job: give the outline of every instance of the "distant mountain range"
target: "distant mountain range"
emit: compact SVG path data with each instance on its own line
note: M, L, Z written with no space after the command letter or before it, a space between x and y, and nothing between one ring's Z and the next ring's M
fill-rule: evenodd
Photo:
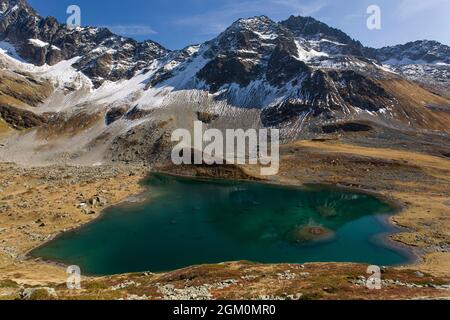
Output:
M160 124L172 122L172 126L189 125L187 119L198 118L200 114L210 114L207 123L218 127L235 126L247 127L276 126L284 129L284 136L292 140L308 134L323 134L323 126L345 121L373 121L398 128L412 127L423 130L448 131L448 113L427 108L426 104L447 105L450 85L450 47L437 42L424 40L380 49L368 48L341 31L309 17L291 17L281 22L275 22L264 16L238 20L215 38L202 44L172 51L153 41L138 42L132 39L116 35L104 28L86 27L70 29L51 17L41 17L23 0L0 0L0 59L0 65L15 82L26 72L27 81L50 82L55 89L34 105L24 101L35 113L49 115L47 131L54 127L56 119L60 123L88 114L107 119L91 125L95 128L78 147L77 152L89 150L101 139L110 146L108 152L117 156L124 147L118 147L130 138L130 132L139 132L140 138L151 141L153 146L167 138ZM153 132L141 126L147 122L152 123Z

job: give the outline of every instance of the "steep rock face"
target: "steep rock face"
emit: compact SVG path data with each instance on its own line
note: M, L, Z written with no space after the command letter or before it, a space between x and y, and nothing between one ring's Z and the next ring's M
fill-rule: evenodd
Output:
M57 52L60 49L47 42L58 29L59 25L55 19L51 17L43 19L29 6L25 0L2 0L2 7L7 9L0 17L0 40L5 40L13 44L20 55L26 60L34 64L39 65L51 62L58 62L65 57Z
M392 70L408 79L419 82L438 91L443 95L448 97L450 93L450 47L435 41L421 40L399 45L374 49L366 48L367 55L383 64L389 65Z
M197 74L200 80L205 80L212 90L213 93L226 84L236 83L243 87L249 85L251 81L257 81L268 84L266 85L281 88L289 82L311 71L307 64L319 54L306 45L298 42L294 34L288 29L264 16L245 19L240 19L215 39L207 43L207 49L204 54L205 59L210 61Z
M400 109L395 92L383 90L382 79L403 78L408 71L408 78L413 78L411 65L382 65L387 61L403 55L413 58L412 53L422 49L428 52L427 61L435 63L443 59L436 44L425 43L417 44L418 48L376 49L365 48L343 32L311 18L293 17L279 24L264 16L238 20L211 41L170 52L152 41L140 42L113 34L105 28L82 27L71 30L51 18L41 18L22 0L1 0L0 39L14 44L21 57L38 65L59 63L53 69L48 67L36 68L38 75L57 75L54 81L63 92L50 101L54 104L63 104L69 109L78 109L81 105L98 107L104 113L100 116L113 138L122 129L144 124L156 116L151 112L156 108L173 111L172 119L202 118L205 123L211 122L237 125L237 119L249 126L281 126L295 133L304 129L306 124L311 128L320 128L334 121L351 120L359 117L390 121L399 115L393 109ZM422 115L418 112L400 119L406 124L419 122ZM435 79L437 74L424 68L419 79L425 79L424 73ZM198 115L213 114L213 120ZM420 66L438 66L427 63ZM64 74L66 70L70 71L70 77ZM105 83L106 79L117 83Z
M450 65L450 48L438 42L425 40L410 42L405 44L377 49L364 47L359 41L354 40L343 32L327 25L310 17L296 17L292 16L288 19L280 23L292 32L304 46L329 55L325 61L321 61L317 64L323 66L331 65L335 68L344 69L351 69L357 71L363 68L371 72L368 63L369 59L380 64L384 64L388 66L394 71L409 79L441 88L445 91L445 86L450 86ZM350 61L356 58L361 61Z
M257 78L261 70L260 66L250 61L241 60L239 56L234 55L230 55L225 57L217 57L209 62L198 74L199 78L206 81L210 85L212 92L218 91L223 85L230 83L236 83L242 86L246 86L253 80Z
M378 84L373 80L353 71L344 71L340 72L334 71L330 71L328 74L335 83L338 83L337 90L342 99L351 107L372 112L376 112L393 105L395 99L391 96Z
M202 53L207 61L206 65L197 72L198 80L205 81L211 92L216 92L223 86L235 83L242 87L249 85L252 81L267 81L271 86L280 87L295 79L297 75L308 72L308 67L329 68L369 72L379 72L371 61L375 61L393 64L392 69L413 79L426 77L424 71L412 76L411 68L403 72L405 62L408 67L418 61L422 63L449 63L450 48L433 41L419 41L397 46L378 49L366 48L343 32L310 17L291 17L284 21L277 23L264 16L237 21L218 37L202 45L206 52ZM69 29L52 17L42 18L27 4L26 0L0 0L0 41L4 40L13 44L21 57L36 65L53 64L78 56L82 57L74 66L90 78L97 88L106 80L116 81L133 77L139 70L147 70L156 60L166 60L165 64L149 82L149 86L155 86L174 76L174 67L183 65L191 56L187 49L171 53L155 42L149 41L141 43L131 39L115 35L105 28L84 27ZM442 65L438 71L435 67L432 72L441 83L444 76L443 86L450 82L446 76L447 70L442 71Z
M395 104L395 97L389 94L378 84L373 80L353 71L326 71L318 70L313 72L303 80L302 84L293 96L278 104L264 109L261 116L262 123L267 126L277 126L284 122L302 115L308 115L312 117L319 117L325 121L337 118L335 113L348 114L357 113L362 111L371 112L378 112L383 109L387 109Z
M240 104L249 107L258 107L262 109L261 121L266 126L278 125L289 120L306 115L328 120L339 114L355 114L362 111L377 112L394 104L394 98L386 93L372 78L373 70L379 75L385 72L380 66L376 66L370 59L359 57L363 50L363 46L338 30L329 27L311 18L298 18L292 17L286 22L278 24L263 16L249 19L240 19L215 39L206 44L203 55L208 62L197 74L198 79L206 82L208 91L214 94L219 91L217 99L227 101L231 104L239 104L239 100L250 100L250 104ZM320 51L324 47L317 47L317 41L329 43L337 41L344 42L336 44L341 53L336 56ZM349 52L356 55L342 56L342 52Z
M266 77L270 84L274 86L283 85L287 83L291 79L300 74L310 71L310 68L302 61L298 60L298 49L296 44L292 38L282 37L277 39L278 43L271 55L267 67Z
M167 52L164 48L157 44L150 41L139 43L131 39L113 35L106 29L96 29L91 31L93 33L101 33L96 41L92 42L93 49L81 54L82 58L74 66L92 79L96 84L100 84L106 79L112 81L131 78L136 72L150 65L154 60L165 56Z
M422 40L422 41L409 42L405 44L401 45L392 46L374 50L373 53L377 60L390 64L398 64L403 65L407 64L424 63L430 64L441 63L450 64L450 47L447 46L435 41Z
M313 48L318 51L333 54L346 54L358 56L364 56L362 44L358 41L356 41L340 30L333 28L311 17L291 16L290 18L279 23L294 33L296 37L308 40Z
M141 43L131 39L115 35L105 28L99 28L87 27L71 29L61 24L53 17L42 18L23 0L1 0L0 5L2 12L0 16L0 40L13 44L22 58L36 65L48 64L53 65L61 61L78 56L82 57L75 66L81 71L91 78L97 86L105 80L115 81L133 76L135 72L151 64L154 60L165 56L169 51L153 41L148 41Z
M207 62L196 75L200 81L205 81L208 90L212 93L221 92L219 99L227 99L231 103L235 103L237 97L251 92L256 96L275 96L279 100L276 105L291 105L290 100L302 98L310 94L314 89L310 81L320 81L321 73L315 70L322 69L351 70L360 74L362 78L383 74L385 71L373 61L363 56L363 46L358 42L353 40L343 32L332 28L311 18L293 17L281 23L276 23L264 16L247 19L240 19L215 39L203 45L203 57ZM329 78L330 90L337 86L332 82L342 80ZM273 106L272 101L266 100L259 107ZM258 107L257 103L252 103L250 107ZM238 89L231 84L238 84Z
M205 81L211 87L212 91L216 91L225 84L236 83L242 86L246 86L252 81L261 78L267 70L267 65L271 64L271 70L275 68L273 60L271 57L295 46L292 35L282 27L265 16L246 19L240 19L215 39L207 43L208 48L204 54L205 58L211 60L196 74L200 79ZM268 73L268 78L272 78L272 74Z
M311 18L291 17L287 22L277 23L264 16L245 19L239 19L216 38L201 45L191 54L179 54L176 63L169 62L151 77L146 88L170 88L174 92L183 92L191 90L207 91L218 104L224 102L230 105L261 110L261 123L266 126L278 126L307 117L313 122L332 121L345 117L350 118L355 117L362 113L370 117L383 117L396 107L398 103L395 96L385 91L379 80L398 76L370 56L359 42L353 40L343 32L329 27Z

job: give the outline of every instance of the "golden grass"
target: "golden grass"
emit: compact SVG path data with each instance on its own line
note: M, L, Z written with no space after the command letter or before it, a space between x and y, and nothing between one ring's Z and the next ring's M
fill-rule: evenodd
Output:
M392 239L412 247L428 249L449 245L450 239L449 229L450 197L449 189L450 181L450 160L435 156L416 152L383 148L371 148L347 144L337 141L318 142L314 141L299 141L282 147L282 151L296 151L284 157L281 182L293 184L304 181L315 183L328 183L362 187L376 192L401 204L403 208L401 212L390 219L398 225L405 227L410 230L393 235ZM432 252L428 254L421 254L423 262L414 266L415 269L438 275L450 276L450 254L446 252ZM326 171L326 177L319 176Z
M382 85L387 91L398 99L400 103L400 108L411 118L415 119L422 128L447 131L450 132L450 113L441 111L429 110L426 105L431 104L450 107L450 100L433 93L410 81L395 79L387 80L381 81ZM400 110L396 110L398 117L402 117L402 113Z
M15 98L8 95L2 94L0 91L0 105L13 106L22 108L26 109L30 109L31 107L25 103Z
M43 102L53 91L53 87L49 83L37 81L22 75L0 70L0 104L19 107L34 107Z
M441 175L443 169L448 173L447 177L450 177L450 160L439 157L416 152L405 151L385 148L371 148L331 141L327 142L305 141L299 141L292 144L295 146L312 148L331 153L336 153L356 155L364 156L387 160L395 160L405 162L410 165L421 167L431 174L435 173L436 168Z
M8 132L12 130L11 129L7 123L1 118L0 119L0 135Z

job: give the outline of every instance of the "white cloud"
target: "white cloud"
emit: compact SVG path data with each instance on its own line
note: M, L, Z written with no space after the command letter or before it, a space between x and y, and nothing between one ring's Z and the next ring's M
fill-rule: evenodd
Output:
M444 10L445 8L450 9L450 0L402 0L399 5L399 13L402 18L408 18L414 15L430 9L435 9Z
M113 33L125 36L139 36L156 34L157 33L152 27L145 25L106 25L108 26L103 26L105 27L112 31Z
M218 9L201 14L183 18L173 21L176 25L200 27L204 29L201 32L202 35L210 35L219 33L223 31L234 21L240 18L245 18L257 15L268 15L274 19L283 19L287 18L291 15L297 15L308 16L318 12L327 5L327 0L322 0L244 0L238 3L224 5Z

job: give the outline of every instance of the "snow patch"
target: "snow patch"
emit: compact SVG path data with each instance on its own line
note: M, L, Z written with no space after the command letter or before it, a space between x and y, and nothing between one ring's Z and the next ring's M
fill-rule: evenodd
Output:
M80 89L84 87L92 88L93 86L91 80L81 72L76 70L72 65L76 63L81 57L76 57L69 60L64 60L52 66L46 64L42 66L36 66L32 64L24 63L20 63L16 66L20 69L27 72L32 73L39 77L47 79L51 82L58 88L70 87L76 90Z
M186 48L186 52L191 56L198 52L200 48L200 45L195 45L193 46L188 46L190 47Z
M278 38L278 35L274 33L266 33L255 31L253 31L260 39L265 40L274 40Z
M384 65L380 65L376 63L374 65L380 69L386 72L387 72L394 74L398 74L388 65L382 64Z
M49 46L49 43L42 41L38 39L28 39L29 43L37 47L45 47Z
M16 51L15 47L11 44L7 42L3 41L0 41L0 53L16 60L19 62L24 62L24 60L20 57Z
M326 39L322 39L318 42L325 42L334 44L340 46L346 46L346 44L341 43L334 41L333 41Z
M301 61L307 62L316 58L323 57L328 57L328 54L321 52L319 52L313 49L308 49L310 50L305 49L302 45L297 39L295 42L297 46L298 54L298 59Z
M9 11L8 8L9 10L8 4L4 3L3 2L3 7L0 8L0 13L1 15L8 14L12 13L18 10L19 8L19 6L17 5L13 6Z
M423 60L421 59L417 60L413 60L408 58L403 58L400 60L396 58L392 58L383 62L383 64L392 65L421 65L428 64L445 65L445 63L441 61L436 61L431 63Z

